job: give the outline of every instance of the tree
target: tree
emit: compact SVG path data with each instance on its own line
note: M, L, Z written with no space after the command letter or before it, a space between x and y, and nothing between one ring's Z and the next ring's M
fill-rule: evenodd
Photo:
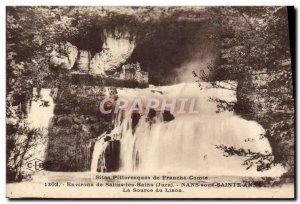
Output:
M262 155L252 152L250 153L245 150L237 150L233 147L228 147L220 146L219 148L231 156L236 155L241 156L247 154L250 160L255 159L259 165L257 169L261 171L271 167L279 163L284 165L288 170L288 175L292 176L294 167L293 161L294 155L294 108L292 71L290 61L290 55L287 9L286 7L224 7L220 8L212 8L210 11L215 13L216 18L212 18L212 22L218 25L222 34L215 37L221 40L221 51L219 64L215 67L209 67L215 70L214 80L211 84L215 87L236 90L237 94L237 101L235 104L217 99L211 99L218 103L219 111L232 109L246 119L258 121L266 130L266 136L269 141L273 151L273 155ZM206 79L206 76L200 73L194 75L201 80ZM225 80L226 87L215 81L219 80ZM247 160L244 164L251 166L252 163ZM268 162L261 162L261 159Z
M32 90L34 86L40 88L45 85L44 78L50 74L48 63L48 59L46 54L54 43L59 39L61 33L57 32L64 24L64 21L57 18L57 15L65 10L64 8L44 7L7 7L7 14L7 84L6 106L7 128L7 155L6 159L7 165L7 181L20 181L24 176L22 170L23 161L26 160L28 151L34 146L36 141L41 135L40 131L31 127L26 123L27 105L32 98Z

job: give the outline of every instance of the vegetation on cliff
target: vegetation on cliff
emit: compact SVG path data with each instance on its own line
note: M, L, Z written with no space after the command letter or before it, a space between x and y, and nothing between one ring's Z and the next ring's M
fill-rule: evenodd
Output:
M237 102L228 104L225 100L211 99L219 103L219 111L226 110L234 110L244 118L257 121L265 128L266 132L264 136L268 138L274 154L260 154L246 150L233 147L218 146L227 156L231 156L235 155L248 157L244 164L248 169L257 163L259 171L267 170L278 164L282 164L288 169L287 176L292 177L294 173L294 108L293 85L290 50L288 16L286 7L226 7L219 9L211 9L219 18L211 19L221 27L221 35L215 36L221 40L221 47L220 60L218 65L210 68L215 70L215 80L233 80L227 82L229 86L222 87L216 82L211 83L216 87L237 90ZM194 74L202 79L205 77L204 73L198 76L195 72ZM231 83L235 81L238 83Z

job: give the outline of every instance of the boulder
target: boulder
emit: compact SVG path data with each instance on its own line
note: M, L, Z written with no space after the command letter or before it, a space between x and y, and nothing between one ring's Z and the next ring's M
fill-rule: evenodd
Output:
M107 142L109 143L105 151L105 155L106 165L107 172L112 172L117 171L119 170L120 152L120 141L118 140L111 140Z
M98 172L103 172L101 171L108 172L114 172L119 170L120 166L119 162L120 160L120 141L118 140L108 140L109 139L105 138L106 140L104 140L108 143L105 150L99 156L98 164L97 169ZM105 166L102 165L105 164Z
M163 113L163 120L167 122L171 121L175 119L174 115L169 111L165 110Z

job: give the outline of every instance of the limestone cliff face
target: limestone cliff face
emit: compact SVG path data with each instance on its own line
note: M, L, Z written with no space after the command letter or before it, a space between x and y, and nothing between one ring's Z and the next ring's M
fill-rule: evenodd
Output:
M100 53L96 53L93 58L92 58L90 62L89 73L103 75L105 75L104 65L105 67L101 54L103 51Z
M106 72L113 71L114 71L121 66L120 65L126 61L131 55L135 47L135 43L134 41L129 39L129 35L128 33L122 34L114 34L105 32L105 34L106 38L103 46L103 50L99 53L96 53L94 57L92 58L90 68L90 73L95 74L102 74Z
M102 47L102 51L97 53L93 56L91 56L91 52L88 50L80 50L75 46L68 42L57 46L50 55L50 62L53 66L69 70L73 68L74 69L80 72L101 75L105 75L109 72L113 72L117 70L131 55L135 47L135 41L130 39L130 35L127 33L119 33L117 32L113 33L104 31L105 40Z
M89 51L83 50L79 50L79 53L76 63L77 68L80 72L84 72L88 73L89 71L90 62L91 58L91 53Z

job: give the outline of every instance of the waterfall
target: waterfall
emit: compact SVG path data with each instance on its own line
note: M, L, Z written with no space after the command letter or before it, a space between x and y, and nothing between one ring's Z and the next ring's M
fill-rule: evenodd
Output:
M246 158L239 156L225 157L222 150L217 149L215 145L222 145L231 146L265 154L273 152L267 139L260 136L265 133L264 128L254 121L248 121L236 115L232 112L227 111L220 113L216 113L217 108L217 104L209 99L213 97L230 102L236 100L235 91L218 88L214 88L208 83L202 82L200 90L197 83L187 83L161 87L157 87L145 89L119 89L118 92L119 97L125 97L131 99L138 97L144 100L149 97L156 98L166 97L170 98L189 97L197 97L196 111L198 109L198 114L186 114L174 113L174 119L169 121L164 121L162 112L156 112L156 116L152 118L145 114L140 117L137 125L133 127L133 120L132 115L125 111L120 111L115 118L115 127L110 136L115 140L120 140L120 164L119 171L125 172L162 173L176 172L195 173L209 175L258 176L278 176L282 174L284 170L282 166L277 166L265 172L257 172L255 167L248 170L242 164ZM100 139L95 145L97 152L93 157L94 163L102 154L97 151L103 151L106 145L104 141Z
M49 124L50 119L53 117L54 113L53 114L54 108L54 103L50 93L51 93L51 89L46 89L42 88L40 94L40 99L36 101L32 101L29 109L28 118L28 122L30 123L31 127L38 128L43 128L47 129ZM33 91L35 95L36 93L37 95L35 87Z
M103 137L100 136L100 139L95 142L92 158L91 167L91 171L93 172L97 172L98 168L98 164L100 159L100 164L101 166L99 170L103 172L105 172L105 163L104 154L105 148L106 148L108 143L105 142Z
M36 138L36 142L35 140L36 145L31 148L27 153L28 159L38 159L44 161L47 147L48 139L47 134L48 136L48 129L50 121L54 114L54 102L52 97L51 96L51 89L47 89L43 88L41 89L40 93L38 93L36 88L34 88L33 91L33 95L35 96L39 95L39 98L37 100L33 100L30 102L30 106L29 108L27 121L29 124L30 128L39 129L42 133L43 136L41 137Z

